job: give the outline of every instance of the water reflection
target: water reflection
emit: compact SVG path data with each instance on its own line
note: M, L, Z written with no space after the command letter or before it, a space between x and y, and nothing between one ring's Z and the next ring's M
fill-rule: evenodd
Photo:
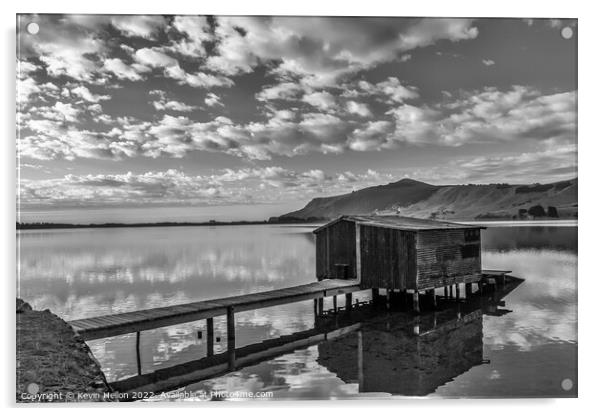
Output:
M315 281L315 258L312 227L294 226L248 226L242 227L215 227L26 231L17 234L21 251L19 288L21 296L38 308L49 308L67 320L286 287ZM430 395L447 397L470 396L545 396L574 395L576 390L565 392L559 387L563 378L572 378L576 387L577 349L577 227L491 227L484 231L483 264L485 268L514 270L512 274L526 279L524 283L504 299L512 312L500 316L482 315L483 356L492 364L475 366L438 387ZM346 397L359 394L358 384L337 375L321 358L320 345L311 345L227 374L197 383L189 389L269 389L287 397ZM144 374L203 358L206 353L205 339L198 339L198 331L204 332L204 321L142 332L140 342L141 369ZM237 314L237 348L315 328L311 302L300 303ZM89 344L111 382L137 376L135 334L89 342ZM225 319L215 319L216 354L225 351Z
M498 316L511 312L503 307L502 298L517 287L523 281L514 279L496 291L472 297L460 303L450 300L441 300L439 309L417 317L406 311L386 312L377 310L370 305L356 308L353 312L334 316L318 317L311 329L241 347L236 350L235 368L231 367L227 352L203 358L115 382L111 385L119 392L151 391L158 392L183 387L188 391L203 392L203 397L210 397L211 389L200 380L215 378L239 368L238 377L248 383L252 380L252 392L269 390L277 393L276 397L288 397L296 387L313 385L316 377L321 378L330 373L348 385L357 385L356 388L342 389L348 394L385 393L399 395L421 396L434 392L436 388L475 366L483 364L483 314ZM317 344L317 356L314 361L328 372L318 372L303 365L294 369L288 368L286 377L273 377L274 371L257 372L267 361L288 352L307 348ZM250 366L253 370L243 369Z

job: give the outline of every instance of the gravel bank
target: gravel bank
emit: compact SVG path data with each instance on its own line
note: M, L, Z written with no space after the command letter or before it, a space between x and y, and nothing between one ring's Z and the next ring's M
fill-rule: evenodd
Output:
M35 311L24 301L17 299L16 328L16 368L17 372L16 383L16 402L75 402L114 401L110 396L111 391L98 363L85 343L66 322L49 311Z

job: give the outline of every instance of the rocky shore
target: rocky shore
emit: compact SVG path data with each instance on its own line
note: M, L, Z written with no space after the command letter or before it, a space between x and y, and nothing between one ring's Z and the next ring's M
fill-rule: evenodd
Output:
M41 311L32 310L31 306L22 300L17 298L16 313L16 400L21 403L42 402L73 402L114 401L110 389L100 366L85 343L64 320L47 310Z

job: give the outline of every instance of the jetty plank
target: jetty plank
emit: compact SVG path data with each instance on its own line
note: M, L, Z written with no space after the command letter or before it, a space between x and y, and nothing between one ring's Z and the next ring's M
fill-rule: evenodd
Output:
M293 287L230 297L157 308L75 320L68 323L86 340L103 338L199 320L227 314L228 308L233 308L233 312L240 312L319 298L341 294L346 294L361 290L359 282L355 280L326 279L321 281Z

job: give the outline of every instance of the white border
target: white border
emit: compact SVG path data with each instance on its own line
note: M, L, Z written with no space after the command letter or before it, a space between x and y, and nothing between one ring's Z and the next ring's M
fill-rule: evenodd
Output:
M182 406L195 412L217 412L253 414L305 414L319 408L335 413L366 414L375 405L385 408L376 411L406 412L413 411L448 415L486 412L488 416L510 414L517 411L541 410L550 415L578 414L598 407L597 388L601 371L599 350L601 343L598 303L601 292L599 254L599 218L602 207L600 172L602 150L599 124L601 107L600 66L601 16L595 2L505 0L494 3L482 1L391 1L374 0L352 3L348 1L304 0L293 2L269 0L237 1L233 0L173 2L106 0L92 2L59 0L11 0L2 2L3 58L0 68L3 95L1 111L3 131L2 221L2 238L1 263L4 269L2 280L4 285L6 330L3 352L2 396L5 406L14 408L14 351L15 237L13 225L15 221L15 102L13 95L15 88L15 14L35 12L60 13L123 13L216 14L363 15L529 17L562 17L579 19L579 178L580 186L579 279L579 399L551 400L456 400L348 401L335 403L323 402L285 402L221 404L212 406ZM44 410L32 407L19 408L19 412L82 412L81 407L65 409L57 406ZM165 405L151 404L143 411L158 414L166 413ZM95 406L84 412L106 415L107 407ZM125 411L121 408L110 410Z

